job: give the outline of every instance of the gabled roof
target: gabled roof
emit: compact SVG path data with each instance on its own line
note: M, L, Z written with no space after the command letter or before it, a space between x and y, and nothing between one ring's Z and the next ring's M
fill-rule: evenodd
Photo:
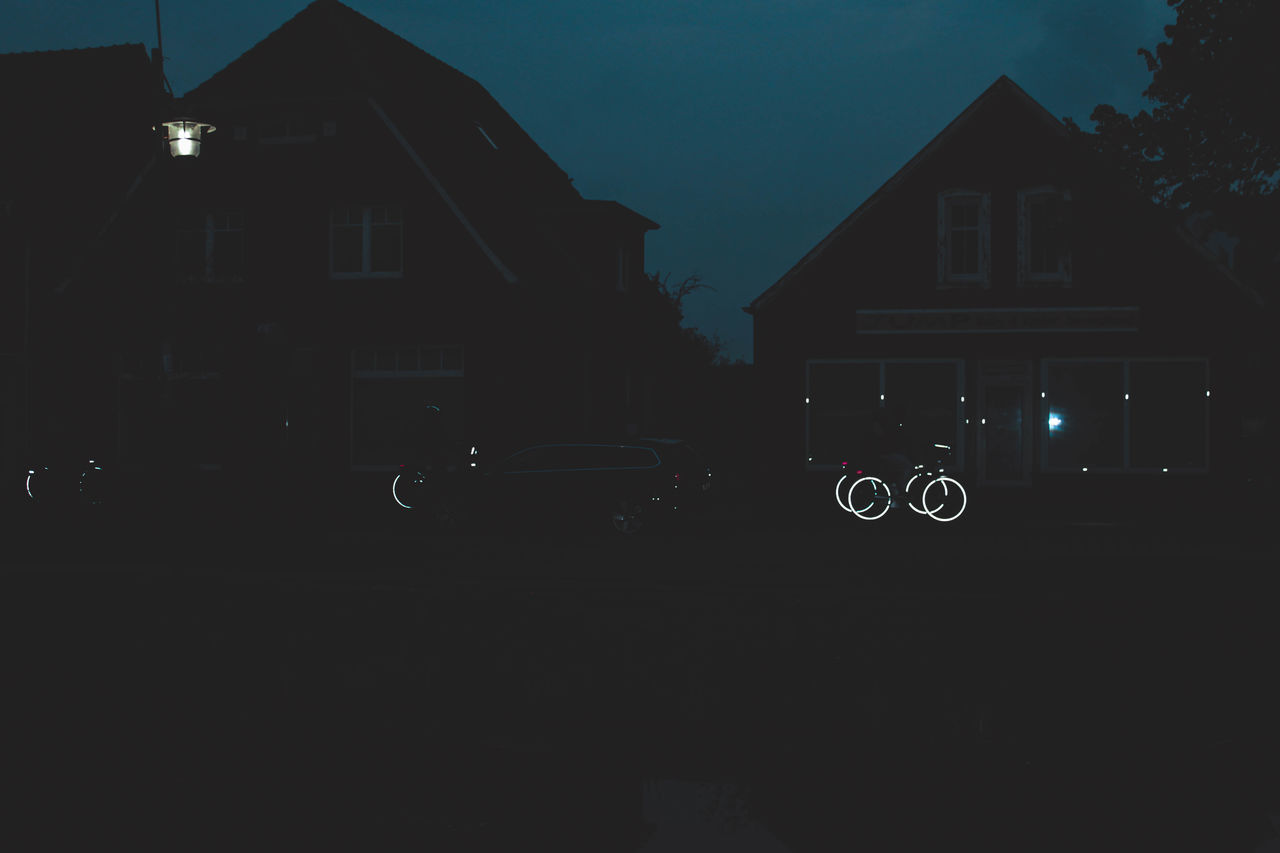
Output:
M154 151L152 129L162 89L144 45L136 43L79 49L0 54L0 111L8 131L0 135L0 200L11 202L30 227L43 227L43 216L55 216L58 238L69 243L100 227L102 219L135 179Z
M412 117L429 116L432 126L431 145L448 158L451 170L461 166L461 159L474 159L491 153L492 143L501 151L507 180L518 180L522 190L542 197L549 203L568 204L580 198L569 178L478 82L337 0L316 0L234 61L182 97L194 109L199 104L321 100L332 98L375 99L398 125L407 128ZM428 146L408 135L420 150ZM428 165L439 170L440 164L428 157Z
M143 45L134 43L91 48L0 54L0 113L10 131L0 135L0 176L17 172L27 175L45 165L63 171L93 157L119 140L113 132L136 125L134 137L149 135L160 86ZM63 160L54 155L73 150L77 156Z
M545 209L599 211L613 202L587 202L573 186L572 181L478 82L337 0L316 0L219 72L183 96L184 110L194 115L269 105L333 101L365 102L395 138L418 172L435 190L504 277L513 281L512 270L551 269L558 262L552 249L540 244L529 223ZM630 227L653 228L657 225L635 213L626 221ZM624 208L609 209L617 217Z
M808 265L818 258L866 215L933 157L964 129L972 123L974 119L988 104L999 99L1008 99L1031 114L1052 134L1066 138L1067 132L1065 126L1007 76L1002 75L888 180L776 282L742 310L752 313L765 305L795 280Z

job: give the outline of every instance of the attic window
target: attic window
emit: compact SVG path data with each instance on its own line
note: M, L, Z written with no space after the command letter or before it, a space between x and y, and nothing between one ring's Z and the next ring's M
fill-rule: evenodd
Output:
M1049 187L1021 190L1018 195L1019 237L1019 284L1051 283L1069 284L1071 280L1071 258L1069 232L1070 192Z
M497 150L498 146L492 139L482 126L476 121L475 126L478 131L486 141L490 145L492 149Z
M990 197L988 193L959 189L939 193L937 213L938 286L987 286L990 282Z

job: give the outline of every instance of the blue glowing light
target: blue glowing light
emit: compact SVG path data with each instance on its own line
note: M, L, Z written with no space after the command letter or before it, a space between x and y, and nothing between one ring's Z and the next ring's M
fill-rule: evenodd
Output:
M1058 429L1062 423L1062 419L1056 415L1050 415L1048 421L1049 428L1052 430Z

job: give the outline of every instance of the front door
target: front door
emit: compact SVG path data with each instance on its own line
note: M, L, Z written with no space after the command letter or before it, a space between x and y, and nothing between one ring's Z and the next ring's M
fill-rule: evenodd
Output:
M1030 362L1014 361L982 362L980 366L978 394L977 474L979 485L1029 485L1031 470L1031 402Z

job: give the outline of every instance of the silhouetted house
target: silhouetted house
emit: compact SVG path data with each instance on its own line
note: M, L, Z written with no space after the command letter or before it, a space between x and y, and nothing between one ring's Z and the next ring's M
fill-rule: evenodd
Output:
M1104 485L1196 483L1185 475L1234 474L1250 463L1246 433L1271 403L1261 388L1262 300L1160 210L1128 189L1070 138L1064 126L1006 77L1001 77L886 183L746 309L753 316L764 447L777 476L824 480L844 461L873 467L863 448L870 422L883 406L902 417L917 445L951 444L968 483L981 487L1047 486L1037 494L1068 494L1072 485L1087 484L1093 496L1111 493Z
M112 386L119 394L117 445L123 462L141 464L158 454L201 466L256 465L286 457L324 475L390 469L420 450L422 412L438 406L451 438L493 450L530 435L623 431L639 417L624 395L627 372L641 370L615 342L630 282L643 275L644 232L659 226L616 202L583 199L568 177L477 82L335 0L318 0L183 98L181 111L215 126L198 158L160 159L93 275L83 276L70 290L89 315L112 316Z
M116 46L0 55L0 112L6 129L0 136L0 464L6 472L29 461L26 456L44 451L52 427L59 443L88 443L80 416L102 406L110 414L114 395L96 399L66 388L66 374L81 375L100 354L68 351L65 323L51 294L82 266L148 162L159 83L141 43ZM33 424L28 448L27 420Z

